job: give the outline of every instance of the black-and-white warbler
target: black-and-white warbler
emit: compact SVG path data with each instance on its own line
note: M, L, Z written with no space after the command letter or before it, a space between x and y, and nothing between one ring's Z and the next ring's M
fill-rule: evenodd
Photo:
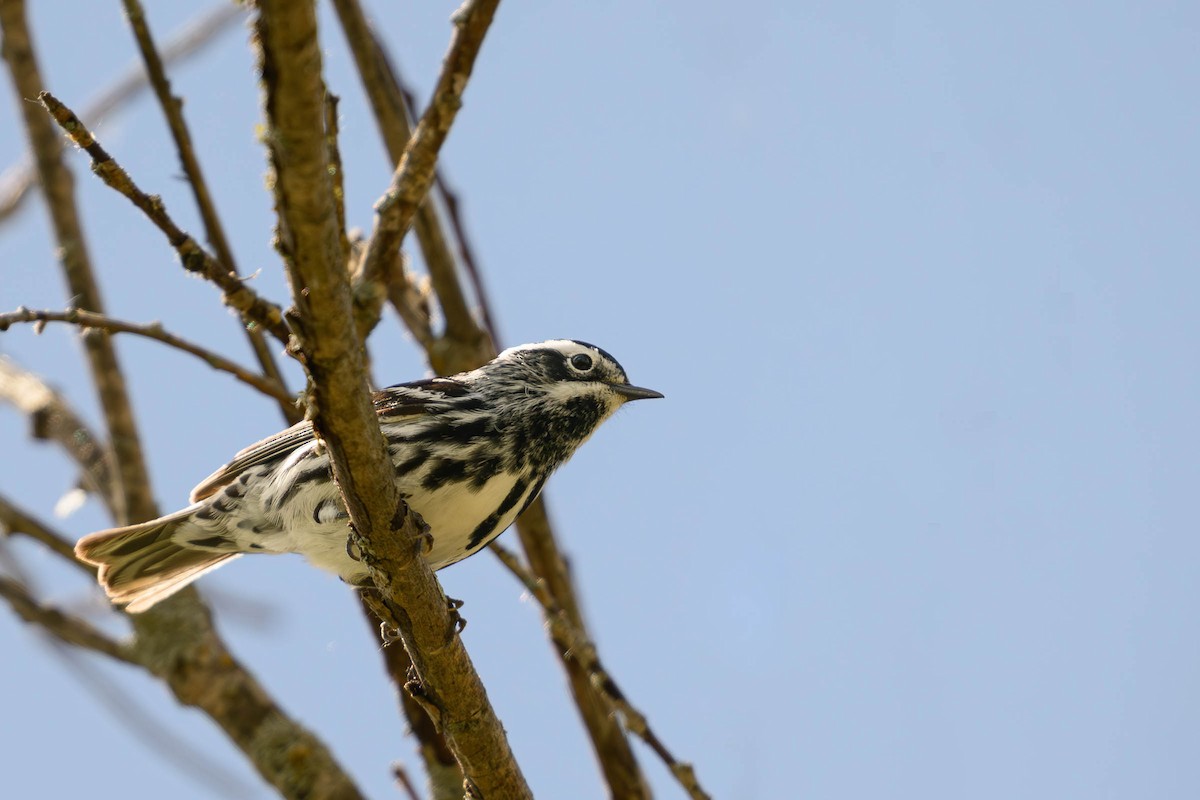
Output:
M630 385L621 365L602 349L579 341L556 340L510 348L481 368L453 376L396 385L375 393L374 401L402 497L428 524L433 543L425 556L436 570L472 555L507 528L539 492L550 473L569 458L606 418L629 400L663 397L660 393ZM80 559L99 566L99 580L111 599L131 612L142 612L223 563L244 553L300 553L315 565L357 585L370 583L366 570L348 548L347 514L331 475L328 453L315 440L311 424L305 421L249 447L193 490L189 507L150 522L89 534L75 548Z

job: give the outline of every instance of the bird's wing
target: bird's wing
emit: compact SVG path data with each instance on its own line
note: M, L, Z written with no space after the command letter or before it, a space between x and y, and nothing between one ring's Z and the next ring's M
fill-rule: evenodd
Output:
M295 449L314 440L312 422L304 421L249 446L236 454L233 460L221 467L192 490L190 500L195 503L211 496L233 481L247 469L285 456Z
M425 414L438 412L448 399L460 397L468 392L468 388L456 380L445 378L433 378L393 386L373 394L375 409L381 423L397 424L416 419ZM296 449L313 441L315 437L311 421L304 421L243 449L228 463L220 468L192 490L190 501L195 503L211 496L235 480L247 469L284 457Z

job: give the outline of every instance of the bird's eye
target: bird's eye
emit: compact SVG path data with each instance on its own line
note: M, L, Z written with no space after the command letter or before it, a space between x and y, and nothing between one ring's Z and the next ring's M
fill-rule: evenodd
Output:
M589 356L584 354L578 354L571 357L570 361L572 366L577 370L581 372L585 372L592 368L593 362Z

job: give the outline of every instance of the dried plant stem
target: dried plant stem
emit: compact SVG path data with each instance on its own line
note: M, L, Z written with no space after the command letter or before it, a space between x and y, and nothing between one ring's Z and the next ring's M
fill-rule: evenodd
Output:
M222 371L271 398L294 409L296 400L283 386L248 370L234 362L209 350L164 330L160 322L137 324L82 310L73 309L63 312L29 309L22 307L12 312L0 313L0 332L7 330L13 324L59 322L73 324L85 330L97 329L112 333L127 333L158 341L199 358L215 370Z

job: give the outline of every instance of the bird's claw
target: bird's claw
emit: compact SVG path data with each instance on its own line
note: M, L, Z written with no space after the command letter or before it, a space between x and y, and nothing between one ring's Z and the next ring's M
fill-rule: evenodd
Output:
M445 596L448 612L452 620L453 632L460 635L467 625L467 619L458 612L466 604L461 600Z
M380 633L381 639L385 647L392 645L401 639L400 631L398 627L393 627L386 622L380 621Z

